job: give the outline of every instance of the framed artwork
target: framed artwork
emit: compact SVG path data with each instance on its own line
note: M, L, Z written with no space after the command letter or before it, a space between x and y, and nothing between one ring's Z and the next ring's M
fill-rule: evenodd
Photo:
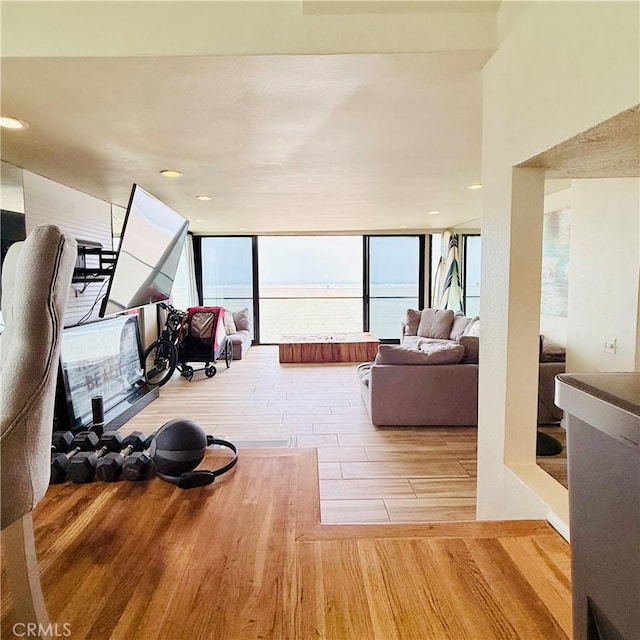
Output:
M543 224L542 269L541 310L542 315L566 317L568 302L568 285L571 208L564 208L544 215Z

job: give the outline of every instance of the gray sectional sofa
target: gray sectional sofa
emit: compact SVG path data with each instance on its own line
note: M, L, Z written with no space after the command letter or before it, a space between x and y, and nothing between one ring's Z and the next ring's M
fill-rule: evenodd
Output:
M401 345L381 344L375 362L361 364L358 369L362 397L374 426L477 426L479 351L479 319L466 317L441 310L428 310L424 312L409 310L407 320L403 325ZM564 351L549 343L544 343L541 337L538 407L538 424L559 423L563 412L554 405L554 379L557 374L564 372Z

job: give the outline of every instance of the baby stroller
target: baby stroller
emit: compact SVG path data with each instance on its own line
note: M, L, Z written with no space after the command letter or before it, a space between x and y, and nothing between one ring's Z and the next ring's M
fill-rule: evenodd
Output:
M218 372L214 363L222 356L228 369L230 367L232 356L232 346L225 333L224 322L225 309L221 307L189 307L183 320L177 344L178 356L178 362L177 367L183 377L191 380L195 371L204 370L207 377L212 377ZM203 362L205 366L195 370L188 362Z

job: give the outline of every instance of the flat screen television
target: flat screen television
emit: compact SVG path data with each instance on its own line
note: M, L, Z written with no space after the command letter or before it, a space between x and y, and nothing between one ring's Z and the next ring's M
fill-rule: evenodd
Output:
M60 378L58 386L58 403L57 414L60 424L59 428L78 430L92 425L92 397L102 396L106 422L127 408L133 398L137 398L144 386L144 378L141 360L141 343L137 316L126 314L101 321L68 328L63 331L60 355Z
M188 220L134 183L129 201L114 269L109 281L108 288L101 305L99 316L102 317L168 299L170 295L178 264L183 248L188 229Z

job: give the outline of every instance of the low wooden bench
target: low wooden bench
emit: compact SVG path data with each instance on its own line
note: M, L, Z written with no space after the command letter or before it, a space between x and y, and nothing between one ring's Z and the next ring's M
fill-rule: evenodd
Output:
M371 361L375 359L380 341L373 334L364 332L362 333L349 333L317 334L302 336L284 336L279 344L279 363L319 363L342 362L360 362Z

